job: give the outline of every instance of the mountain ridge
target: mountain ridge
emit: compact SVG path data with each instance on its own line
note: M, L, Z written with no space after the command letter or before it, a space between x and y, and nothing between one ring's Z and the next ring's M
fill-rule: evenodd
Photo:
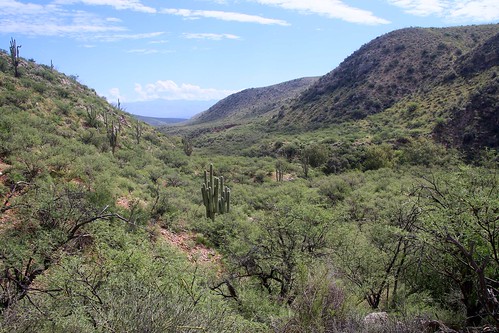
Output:
M380 112L392 106L399 100L443 80L448 73L454 69L456 60L462 55L483 43L499 31L499 25L485 25L448 28L408 28L397 30L376 38L362 47L344 60L338 67L320 78L318 82L304 92L288 112L288 118L280 121L285 124L294 123L296 118L306 121L309 117L308 123L330 123L342 118L361 119L368 115Z
M217 103L204 112L196 115L187 123L192 125L223 120L238 121L246 120L261 116L278 108L298 95L317 80L317 77L304 77L265 87L257 88L249 88L228 96Z

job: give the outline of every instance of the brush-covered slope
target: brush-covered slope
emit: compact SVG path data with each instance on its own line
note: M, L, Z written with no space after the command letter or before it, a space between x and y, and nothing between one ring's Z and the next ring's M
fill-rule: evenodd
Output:
M315 82L319 78L313 77L301 78L270 86L261 88L251 88L231 95L217 103L206 111L192 118L189 124L200 124L210 122L228 121L230 122L251 119L277 109L289 102Z
M380 112L394 105L403 98L407 98L414 93L428 91L450 79L450 75L459 69L466 70L463 63L474 64L472 68L479 71L482 62L473 54L499 32L499 25L485 25L448 28L409 28L395 31L375 39L362 47L350 56L334 70L324 76L316 83L309 88L279 121L282 125L295 123L298 118L300 123L311 124L324 124L351 119L361 119L368 115ZM488 48L497 48L497 44L489 41ZM469 56L474 60L465 61Z
M290 83L265 88L249 89L228 97L197 117L193 123L177 128L163 129L167 132L186 135L194 137L211 136L197 141L203 144L211 144L215 141L226 142L223 132L230 132L229 136L238 138L238 142L253 144L259 132L302 133L341 125L349 133L365 133L369 137L382 137L386 140L395 141L409 137L430 136L445 144L471 152L487 147L499 147L498 129L499 53L499 24L442 28L410 28L398 30L379 37L368 43L343 61L337 68L312 82L308 87L302 85L288 98L276 98L272 92ZM231 120L248 118L258 114L265 114L268 120L261 118L251 118L248 129L240 128L244 123ZM223 119L229 120L224 124L216 122Z
M155 132L153 128L137 120L117 107L110 104L93 90L79 83L75 78L60 73L50 67L20 58L19 77L13 75L14 71L8 53L0 52L0 158L11 167L12 181L21 179L28 181L49 176L66 180L75 180L92 186L92 175L102 168L118 169L132 158L131 152L149 151L148 155L141 153L145 159L155 159L153 152L173 148L174 144L165 137ZM116 194L120 193L121 172L115 172L116 180L111 188L116 189Z
M215 332L246 332L255 330L208 289L208 266L198 271L165 235L166 226L172 227L172 218L182 212L199 212L199 218L204 218L199 206L197 175L179 170L181 166L194 171L183 152L175 147L175 143L99 97L94 91L50 67L20 58L16 76L8 54L0 52L0 332L144 332L148 331L161 332L185 331L182 327L208 327ZM193 289L200 295L191 298Z

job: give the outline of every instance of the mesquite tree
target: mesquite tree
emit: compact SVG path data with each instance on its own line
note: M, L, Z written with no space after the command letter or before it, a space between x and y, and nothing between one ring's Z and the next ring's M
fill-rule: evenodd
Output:
M432 249L432 259L437 255L444 259L440 265L432 261L432 266L453 285L461 291L463 304L466 308L468 325L475 326L479 324L483 318L487 317L499 325L499 193L499 180L496 169L475 168L477 169L465 169L456 174L431 176L425 179L418 193L423 206L424 223L421 229L421 237Z

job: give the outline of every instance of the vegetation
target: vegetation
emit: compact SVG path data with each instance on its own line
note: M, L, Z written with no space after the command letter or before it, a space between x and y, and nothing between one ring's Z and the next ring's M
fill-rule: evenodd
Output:
M166 136L97 96L94 91L49 67L19 58L22 75L16 76L8 52L0 52L0 269L0 332L9 332L365 332L449 332L451 328L463 332L493 332L499 330L499 208L497 139L474 140L472 152L451 139L462 124L439 120L435 105L449 86L460 91L447 93L449 106L462 92L477 86L499 68L495 64L472 74L466 60L467 80L438 87L428 94L403 98L381 112L305 130L275 126L280 113L231 126L221 120L171 129ZM473 47L470 37L444 37L441 30L427 31L447 43L449 38L463 42L463 58ZM465 114L480 100L476 94L466 108L451 111L476 120L474 127L491 126L483 119ZM486 109L495 107L494 92L483 87L482 104ZM375 322L362 319L371 312L388 312Z

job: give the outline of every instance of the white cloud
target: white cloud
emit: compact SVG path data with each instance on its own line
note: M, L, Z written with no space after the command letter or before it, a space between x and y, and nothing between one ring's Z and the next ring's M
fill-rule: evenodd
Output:
M139 12L150 13L156 13L156 9L154 8L143 5L139 0L55 0L54 3L64 5L72 4L77 3L81 3L87 5L101 5L110 6L118 10L130 10Z
M153 40L155 41L150 41L149 44L165 44L169 42L168 40Z
M31 15L42 14L47 13L48 9L48 5L41 5L29 3L27 4L14 0L0 0L0 8L2 8L2 16L15 15L15 14L22 15Z
M470 19L474 21L491 22L499 20L499 4L497 0L482 0L480 1L456 1L455 6L450 7L450 18L459 20L466 19Z
M447 1L439 0L389 0L390 3L396 6L403 8L405 12L419 16L426 16L434 14L439 14L443 13L445 9L448 5Z
M115 25L116 21L114 20L103 19L96 15L83 11L68 11L58 6L52 4L48 5L42 5L27 3L23 3L18 1L0 0L0 32L5 33L47 36L70 36L75 37L90 33L116 32L126 30L122 27Z
M109 22L113 22L117 23L122 22L122 20L118 18L110 17L106 18L106 21Z
M78 23L74 22L67 23L59 22L55 18L44 20L40 18L27 21L16 19L0 18L0 30L4 33L20 34L44 36L70 36L75 37L89 33L115 32L124 30L124 28L106 25L94 21L86 23L82 22Z
M212 40L233 39L240 39L240 37L236 35L230 34L224 34L204 33L184 33L183 36L188 39L207 39Z
M391 23L388 20L375 16L372 12L365 10L349 6L342 1L336 0L253 0L258 3L266 5L272 5L291 10L295 10L310 14L319 14L330 18L343 20L348 22L355 23L372 25L385 24Z
M401 8L407 13L419 16L425 16L436 15L443 18L448 21L458 22L461 21L465 22L469 21L482 22L493 22L499 20L499 4L497 0L387 0L392 4Z
M164 14L168 14L180 16L191 19L207 18L211 18L216 19L227 21L233 21L249 23L254 23L266 25L277 25L286 26L290 24L285 21L277 19L271 19L260 16L246 14L233 12L220 11L200 10L178 9L173 9L162 9L160 12Z
M203 88L196 85L183 83L179 85L173 81L169 80L159 80L154 83L150 83L143 86L142 84L136 83L134 89L138 96L138 101L146 101L158 99L173 100L218 100L226 97L229 95L234 93L236 91L224 90L219 90L212 88Z
M111 100L118 100L123 99L123 96L122 96L119 88L111 88L109 91L107 96L106 97L108 101Z
M131 33L116 34L96 35L91 38L93 38L101 41L108 42L114 42L124 40L134 40L143 39L154 38L160 36L164 34L164 32L153 32L149 33L145 33L129 34Z
M164 34L164 32L134 33L126 33L127 29L115 24L120 21L109 17L104 19L91 13L83 11L67 11L58 7L34 5L29 4L25 5L14 1L9 6L5 7L6 11L0 12L0 30L2 33L17 34L23 34L33 36L54 36L75 38L87 41L91 40L105 42L114 42L124 40L133 40L155 38ZM1 7L3 0L0 0ZM16 11L16 14L9 14Z

